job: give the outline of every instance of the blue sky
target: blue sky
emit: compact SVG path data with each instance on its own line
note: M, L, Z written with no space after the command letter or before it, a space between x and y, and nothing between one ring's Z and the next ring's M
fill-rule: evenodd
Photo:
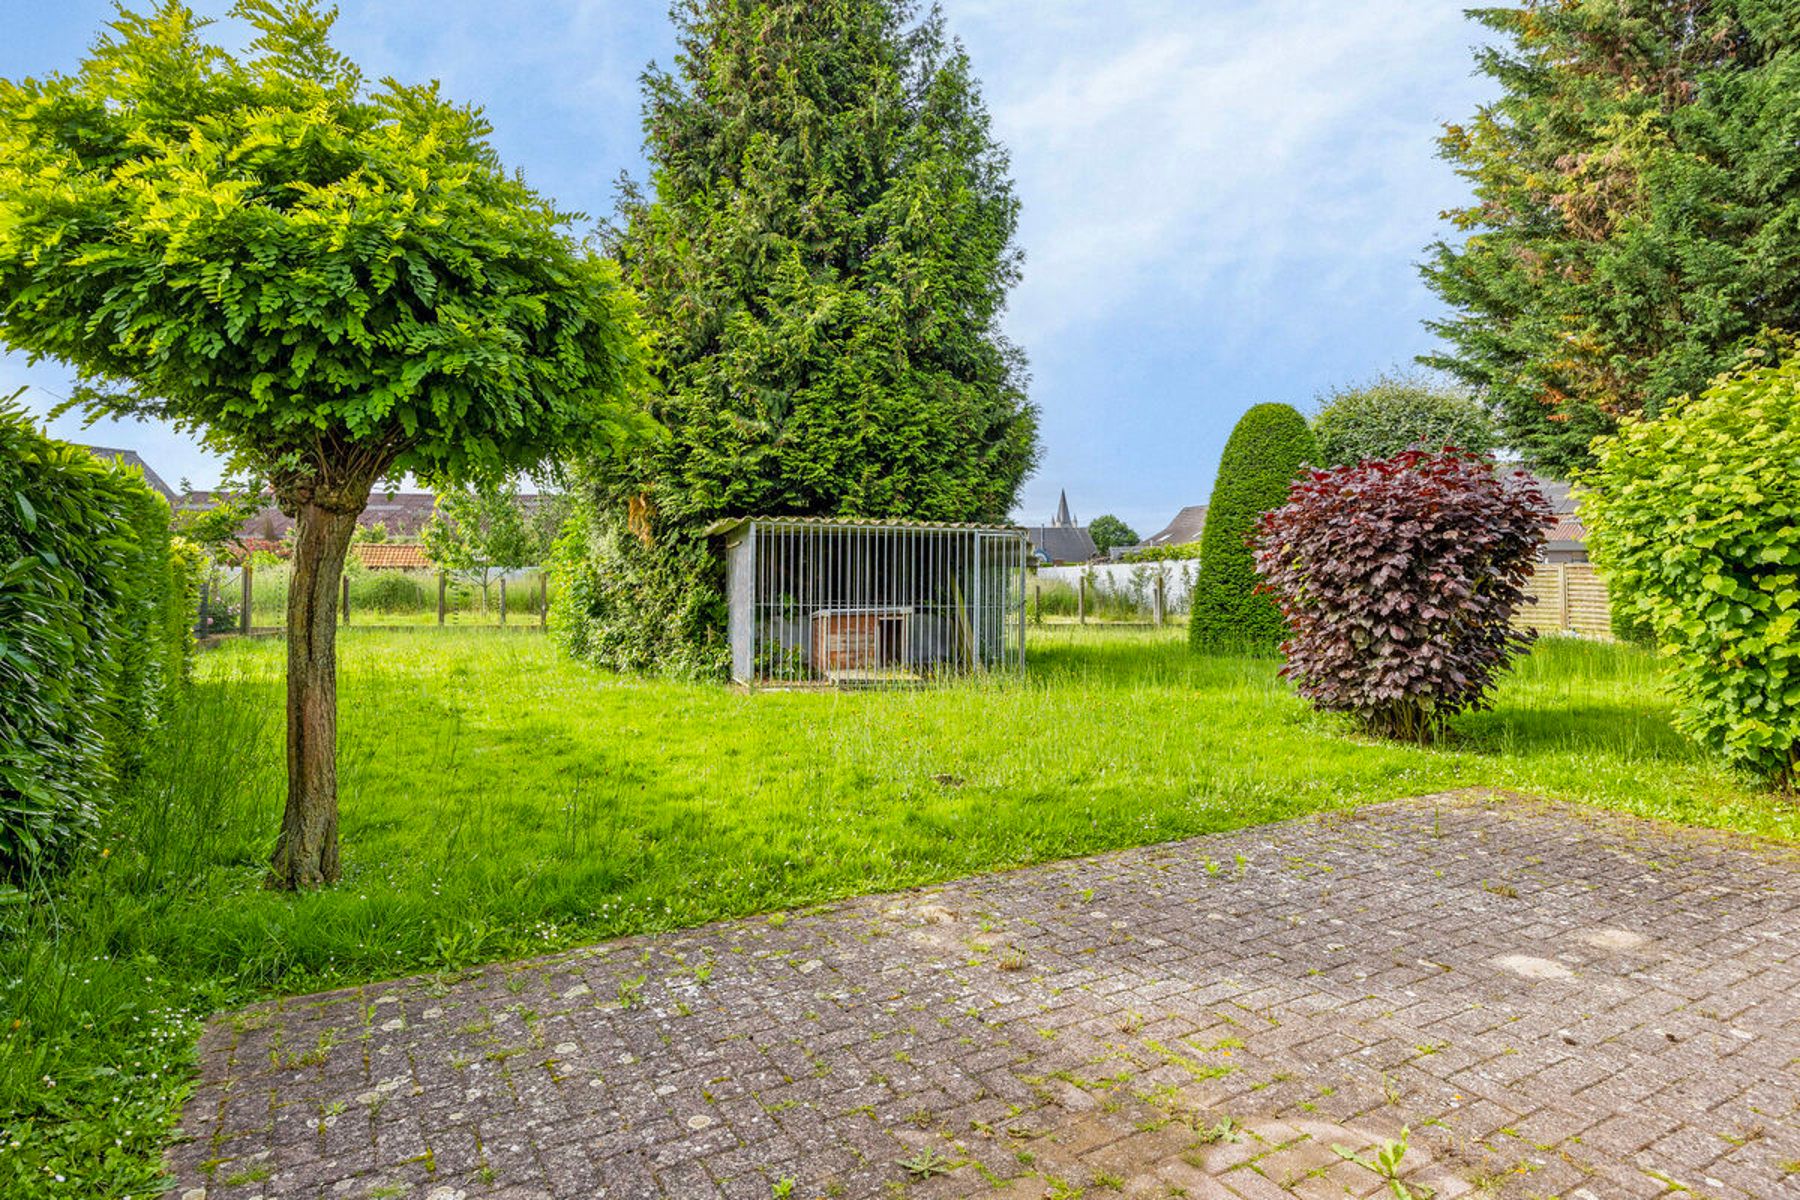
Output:
M1223 441L1246 406L1273 399L1308 410L1320 390L1406 362L1432 345L1420 322L1441 309L1417 278L1416 264L1466 187L1434 154L1440 123L1467 117L1492 89L1472 72L1478 29L1462 17L1462 0L942 0L951 28L969 47L1000 137L1012 151L1026 263L1006 324L1031 357L1032 395L1043 411L1044 462L1024 488L1017 516L1033 523L1047 519L1064 487L1080 520L1111 510L1148 536L1184 504L1205 502ZM661 0L340 0L339 42L373 77L439 78L449 95L486 106L502 156L566 208L608 212L619 171L643 178L637 74L648 61L668 62L674 49ZM0 0L0 76L14 78L72 67L113 7L99 0ZM216 463L175 431L135 424L82 431L78 417L62 418L58 435L137 448L171 481L215 482ZM69 387L66 369L0 357L0 394L29 383L28 401L41 412ZM222 15L227 0L193 0L199 12Z

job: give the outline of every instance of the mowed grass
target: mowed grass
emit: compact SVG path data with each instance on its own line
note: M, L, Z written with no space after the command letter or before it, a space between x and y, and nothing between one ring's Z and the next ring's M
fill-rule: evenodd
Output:
M343 883L298 897L261 890L282 791L282 643L230 642L202 656L193 693L172 720L166 753L110 820L105 850L63 882L53 901L12 909L0 954L0 1195L154 1195L157 1153L183 1086L193 1035L206 1011L257 997L527 954L626 933L668 928L1461 786L1500 785L1636 813L1787 838L1800 834L1796 809L1720 769L1671 728L1654 657L1635 649L1548 639L1507 678L1494 711L1460 719L1450 740L1431 749L1376 743L1297 702L1267 659L1191 657L1175 631L1034 629L1029 675L886 693L758 692L612 676L572 663L537 633L348 630L341 640Z

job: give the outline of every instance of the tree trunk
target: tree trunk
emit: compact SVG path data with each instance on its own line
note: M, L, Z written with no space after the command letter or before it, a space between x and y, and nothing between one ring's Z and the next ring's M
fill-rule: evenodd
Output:
M319 886L339 879L336 743L337 712L335 642L339 588L347 552L362 505L346 510L331 510L310 501L300 506L288 602L287 729L288 789L282 827L267 882L270 888L287 889Z

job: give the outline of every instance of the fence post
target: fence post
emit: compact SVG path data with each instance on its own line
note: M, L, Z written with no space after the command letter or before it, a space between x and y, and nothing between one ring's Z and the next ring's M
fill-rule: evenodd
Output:
M440 569L438 580L437 599L437 622L441 627L446 623L446 588L447 584L446 573Z
M1160 628L1164 623L1165 609L1165 580L1160 568L1155 576L1154 595L1154 624Z
M196 632L198 636L206 636L210 631L210 579L203 579L201 583L199 609L196 621Z
M252 630L253 581L253 567L247 556L242 568L242 600L240 616L240 633L247 636Z
M348 627L351 623L350 588L350 580L347 574L341 577L341 604L343 624Z
M1567 564L1557 564L1557 573L1559 593L1559 622L1561 631L1571 631L1569 593Z
M502 627L506 624L507 608L507 578L503 575L499 581L499 623Z
M540 628L547 630L548 606L548 590L547 586L548 572L543 570L540 574Z
M1077 606L1079 624L1086 624L1085 604L1086 578L1085 572L1080 572L1077 578L1077 591L1078 601Z

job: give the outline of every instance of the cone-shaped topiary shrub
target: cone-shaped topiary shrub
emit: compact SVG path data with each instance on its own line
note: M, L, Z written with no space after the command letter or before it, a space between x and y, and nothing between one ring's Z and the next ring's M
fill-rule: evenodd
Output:
M1280 615L1268 597L1257 593L1258 578L1248 542L1262 514L1281 505L1302 464L1314 457L1314 437L1304 418L1291 405L1267 403L1251 407L1238 422L1224 449L1207 512L1201 544L1200 565L1193 592L1189 628L1190 645L1197 650L1273 650L1286 634Z
M1787 790L1800 787L1800 356L1778 366L1747 369L1720 380L1695 400L1679 403L1654 422L1628 418L1614 436L1596 444L1597 464L1580 502L1594 558L1607 577L1618 624L1643 625L1671 664L1668 680L1680 702L1676 724L1731 761Z
M1287 503L1261 519L1257 535L1256 564L1292 631L1282 672L1321 710L1353 713L1376 733L1417 741L1430 741L1457 712L1484 707L1496 676L1531 638L1510 625L1553 514L1542 492L1521 472L1503 478L1486 458L1448 449L1438 454L1415 451L1312 474L1292 486Z

